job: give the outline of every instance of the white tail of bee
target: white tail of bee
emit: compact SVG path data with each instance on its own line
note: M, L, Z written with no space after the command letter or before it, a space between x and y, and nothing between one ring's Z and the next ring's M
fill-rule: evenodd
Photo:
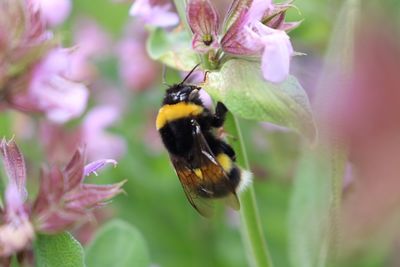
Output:
M238 187L237 186L237 191L238 193L242 192L252 183L253 177L252 173L249 171L244 169L240 169L241 173L240 181Z

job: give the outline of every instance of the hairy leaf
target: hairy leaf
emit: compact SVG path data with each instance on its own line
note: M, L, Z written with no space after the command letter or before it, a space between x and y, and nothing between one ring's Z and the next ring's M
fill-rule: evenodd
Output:
M138 267L147 267L150 265L149 254L146 243L143 237L137 229L127 223L120 220L114 220L103 226L97 233L94 239L88 247L86 251L86 262L88 267L107 267L111 266L118 267L129 267L133 266Z
M46 235L42 234L38 235L34 245L35 258L36 262L36 266L47 267L85 267L83 249L79 242L70 234L68 232L64 232L59 234L53 235Z
M231 112L243 118L270 122L296 130L313 141L316 135L316 131L308 97L304 90L296 79L291 76L285 81L279 84L271 83L264 80L262 76L259 63L241 60L230 60L224 64L221 70L209 73L204 88L216 99L223 102Z
M147 50L149 55L152 59L160 61L170 67L183 71L187 71L191 70L194 66L200 62L198 56L191 48L191 40L189 35L184 31L170 32L168 33L164 30L160 28L154 28L150 33L150 35L147 41Z

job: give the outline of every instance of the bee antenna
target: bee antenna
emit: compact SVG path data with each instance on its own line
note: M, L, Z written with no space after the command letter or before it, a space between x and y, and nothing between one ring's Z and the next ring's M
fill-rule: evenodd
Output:
M191 75L197 68L200 64L199 62L198 64L196 64L193 68L186 76L182 81L180 84L180 85L184 83Z

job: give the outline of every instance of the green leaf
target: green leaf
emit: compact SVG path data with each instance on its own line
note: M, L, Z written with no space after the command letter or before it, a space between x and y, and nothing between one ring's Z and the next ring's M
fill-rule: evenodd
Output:
M150 31L150 35L147 41L147 50L149 55L153 60L157 60L173 68L184 71L190 71L194 66L200 62L198 55L191 49L191 44L190 37L185 31L181 31L167 32L160 28L155 28Z
M261 121L267 121L296 130L311 140L315 139L316 131L309 101L307 95L295 77L290 76L287 80L279 84L270 83L263 79L260 68L261 63L235 59L227 62L222 66L221 70L209 73L204 88L216 99L223 102L231 112L243 118Z
M63 232L63 233L52 235L39 234L34 244L34 250L36 262L36 266L47 267L85 267L83 249L79 242L68 232Z
M306 150L303 154L297 170L289 210L289 253L292 267L324 267L329 262L335 258L336 250L335 246L338 228L337 230L338 210L334 207L341 206L336 202L339 201L337 189L341 187L341 182L344 173L345 157L342 149L326 146L319 146L314 151Z
M19 263L16 255L13 255L11 259L11 262L10 267L20 267L20 264Z
M118 267L147 267L150 265L149 252L145 241L142 235L137 229L125 222L120 220L113 220L102 227L97 233L94 239L88 247L86 251L86 262L88 267L107 267L111 266Z

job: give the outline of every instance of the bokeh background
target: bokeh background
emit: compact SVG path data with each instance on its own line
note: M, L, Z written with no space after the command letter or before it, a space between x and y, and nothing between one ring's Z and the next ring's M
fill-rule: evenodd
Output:
M30 197L34 197L38 185L39 169L44 162L65 163L77 145L85 144L91 160L102 158L116 158L119 163L117 168L108 168L90 182L103 183L117 182L127 179L124 189L125 193L116 197L110 205L96 211L96 220L74 229L73 233L83 244L87 244L98 227L111 218L120 218L135 226L142 234L147 243L153 266L172 267L182 266L199 267L207 266L230 267L248 266L239 230L240 219L237 213L220 207L215 218L208 219L201 218L188 203L155 129L155 118L166 87L162 83L162 65L151 61L145 54L146 31L143 26L128 15L131 2L100 0L73 0L72 12L66 22L56 27L55 32L65 46L74 46L87 52L80 58L76 58L76 75L83 79L90 89L90 100L85 115L62 126L49 123L40 117L32 117L16 111L4 110L0 111L0 136L15 137L23 152L28 166ZM297 133L270 124L242 120L244 140L247 147L262 224L275 266L297 266L290 263L289 228L289 217L296 170L305 142ZM393 161L389 180L382 178L379 173L363 181L361 176L357 181L349 166L344 184L343 213L346 231L341 244L345 251L338 266L361 267L400 266L399 198L390 196L400 195L399 175ZM321 86L321 74L328 49L341 49L332 45L332 35L343 1L297 0L295 4L299 11L292 9L288 15L289 20L304 20L300 27L290 33L295 50L307 55L293 58L291 71L300 81L312 102ZM362 23L375 27L373 32L378 33L391 28L397 31L400 3L395 0L385 0L386 9L382 9L384 20L380 14L362 13ZM378 39L383 45L374 48L383 52L390 46L389 61L397 56L396 61L386 66L387 60L380 64L399 73L398 35L384 34L376 38L367 34L369 44ZM390 133L398 133L400 113L398 108L390 111L393 118L383 125L377 126L383 129L388 125L397 125ZM398 78L384 86L395 88L386 95L387 99L399 95L392 92L400 90ZM356 138L366 138L365 142L355 146L366 147L376 136L365 132ZM168 82L179 81L180 75L170 70L167 75ZM358 212L356 217L347 216L361 210L374 209L386 212ZM385 170L390 167L384 162L373 170ZM369 196L370 189L380 185L380 191ZM363 164L376 161L376 157L363 158ZM375 64L377 58L371 57L364 64ZM399 161L398 152L393 151L390 157ZM343 101L343 96L335 95L335 103ZM361 150L361 154L374 154L373 150ZM372 72L378 76L381 69L377 67ZM220 5L226 7L229 1L221 0ZM378 92L371 101L382 98ZM390 104L400 106L396 98ZM345 116L351 116L353 110L348 110ZM382 135L382 139L395 137ZM385 150L378 155L388 155ZM372 205L379 199L379 205ZM349 106L357 102L357 97ZM377 142L375 147L383 147ZM365 51L364 56L372 54ZM384 111L381 116L388 117ZM367 41L358 43L365 45Z

